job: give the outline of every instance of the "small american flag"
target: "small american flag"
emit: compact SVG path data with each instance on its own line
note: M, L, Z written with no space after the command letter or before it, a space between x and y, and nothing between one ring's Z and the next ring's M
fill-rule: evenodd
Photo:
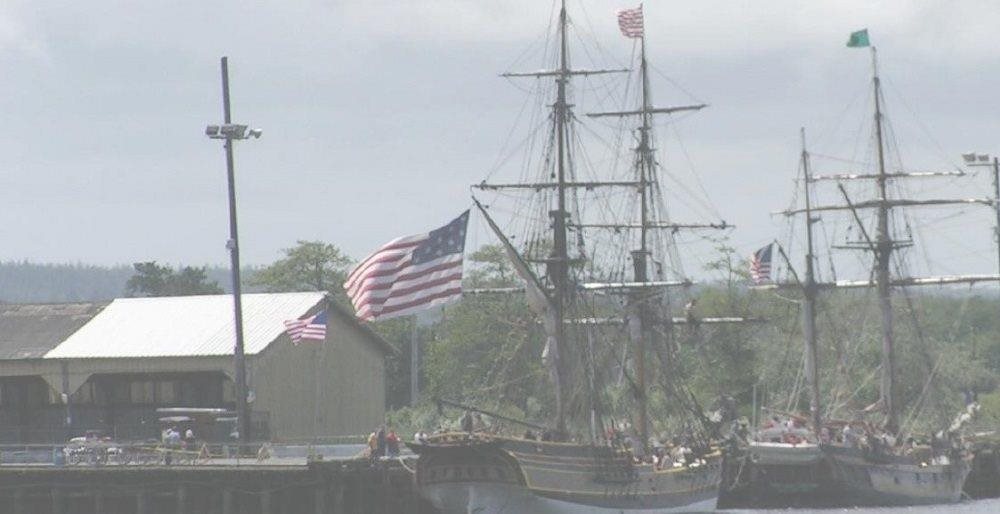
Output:
M398 238L384 245L362 261L348 276L344 287L356 311L356 316L363 320L387 319L411 314L460 298L465 240L469 211L465 211L459 217L442 227L428 233Z
M294 345L305 339L324 341L326 337L327 317L327 312L324 310L315 315L305 319L286 320L284 323L286 327L286 331Z
M752 254L750 258L750 272L753 283L758 285L770 280L771 264L773 243L761 248Z
M631 38L642 38L644 34L644 25L642 7L641 3L637 8L631 9L624 9L617 11L618 22L621 31L624 36Z

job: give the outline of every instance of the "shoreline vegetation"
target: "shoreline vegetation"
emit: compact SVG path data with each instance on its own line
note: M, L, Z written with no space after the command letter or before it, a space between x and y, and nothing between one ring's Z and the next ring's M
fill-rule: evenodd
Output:
M432 399L444 398L478 406L514 418L547 422L552 398L541 356L544 338L522 295L470 295L443 310L435 320L416 329L421 348L420 402L414 407L410 403L410 347L415 323L410 317L372 324L373 328L400 351L387 362L387 420L401 434L455 427L461 412L437 408ZM755 390L757 404L778 411L809 411L803 389L799 298L748 289L744 269L731 253L719 257L730 265L714 268L723 278L690 289L675 300L674 315L682 315L684 302L697 297L697 317L730 311L767 320L744 326L674 326L672 336L682 364L678 367L705 411L728 410L727 416L752 418ZM910 291L894 300L900 345L900 390L902 395L904 431L920 437L946 426L972 391L984 407L975 426L995 426L1000 417L1000 300L994 287ZM861 412L878 399L878 382L869 364L879 360L879 327L874 292L841 291L826 295L819 324L820 367L825 401L831 406L826 418L876 420L877 415ZM7 303L49 303L104 300L127 295L126 285L140 273L138 266L101 266L82 264L40 264L23 261L0 263L0 301ZM245 269L248 291L328 290L336 300L344 300L339 284L351 262L333 245L301 241L270 266ZM634 401L627 369L628 353L625 342L608 337L598 355L598 379L607 389L600 399L604 420L627 421ZM516 278L497 247L485 246L471 253L465 282L469 288L517 286ZM162 294L191 294L213 287L228 289L229 275L225 267L151 266L180 280ZM685 430L683 411L673 406L661 387L654 386L648 395L654 435ZM505 425L506 432L516 435L518 427ZM573 414L581 422L588 413L578 412ZM133 290L131 294L158 294Z

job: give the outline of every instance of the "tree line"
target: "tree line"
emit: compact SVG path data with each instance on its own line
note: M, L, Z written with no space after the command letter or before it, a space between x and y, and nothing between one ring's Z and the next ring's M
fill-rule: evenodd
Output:
M430 399L445 398L474 404L512 416L544 422L551 411L552 393L541 357L545 335L521 295L470 295L443 310L431 325L416 327L411 317L372 323L373 328L400 351L387 358L387 402L391 420L401 428L433 428L457 416L438 409ZM730 248L719 247L719 258L708 265L719 280L680 293L675 310L692 298L698 301L692 316L743 315L763 318L762 323L723 325L681 325L668 330L675 361L669 370L652 365L648 400L655 430L667 432L683 428L690 422L666 383L682 381L705 410L731 404L737 416L749 416L754 403L779 411L806 411L800 308L796 295L747 289L745 267ZM898 363L905 429L923 434L946 425L970 392L984 404L983 422L1000 421L1000 316L1000 301L988 289L909 291L896 296ZM0 263L0 289L6 301L56 301L99 300L122 296L159 296L222 293L229 281L226 268L172 266L143 261L132 266L40 265L28 263ZM824 415L833 418L857 418L878 399L880 340L878 310L873 291L828 292L820 299L818 329ZM268 266L244 270L247 291L324 291L350 309L341 285L353 261L334 245L317 241L299 241ZM636 398L630 370L633 356L626 339L607 331L598 334L594 356L602 416L609 419L628 420ZM465 281L470 288L508 287L519 284L500 247L487 245L471 253ZM424 403L410 407L410 343L415 330L422 344L420 381Z

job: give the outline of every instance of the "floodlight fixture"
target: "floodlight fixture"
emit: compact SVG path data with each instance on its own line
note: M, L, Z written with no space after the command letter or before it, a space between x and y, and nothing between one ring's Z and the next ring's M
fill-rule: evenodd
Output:
M963 153L962 157L966 165L971 167L984 166L994 166L993 157L989 154L981 154L974 152L970 152L968 153Z
M206 135L212 139L240 140L244 140L252 137L258 140L262 134L262 129L250 129L247 125L227 123L222 125L208 125L205 131Z

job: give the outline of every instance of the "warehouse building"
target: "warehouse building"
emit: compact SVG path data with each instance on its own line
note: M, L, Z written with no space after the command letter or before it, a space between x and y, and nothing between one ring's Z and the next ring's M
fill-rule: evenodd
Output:
M155 439L171 417L164 414L188 411L220 413L215 433L199 435L225 440L232 430L224 414L235 409L234 365L233 361L234 335L232 297L228 295L115 299L108 303L88 303L0 306L0 443L55 442L96 429L119 440ZM383 420L385 391L384 358L393 348L339 305L328 300L322 292L243 294L244 335L251 416L255 438L279 441L303 441L366 433ZM284 331L284 320L305 318L326 309L328 313L327 341L292 344Z

